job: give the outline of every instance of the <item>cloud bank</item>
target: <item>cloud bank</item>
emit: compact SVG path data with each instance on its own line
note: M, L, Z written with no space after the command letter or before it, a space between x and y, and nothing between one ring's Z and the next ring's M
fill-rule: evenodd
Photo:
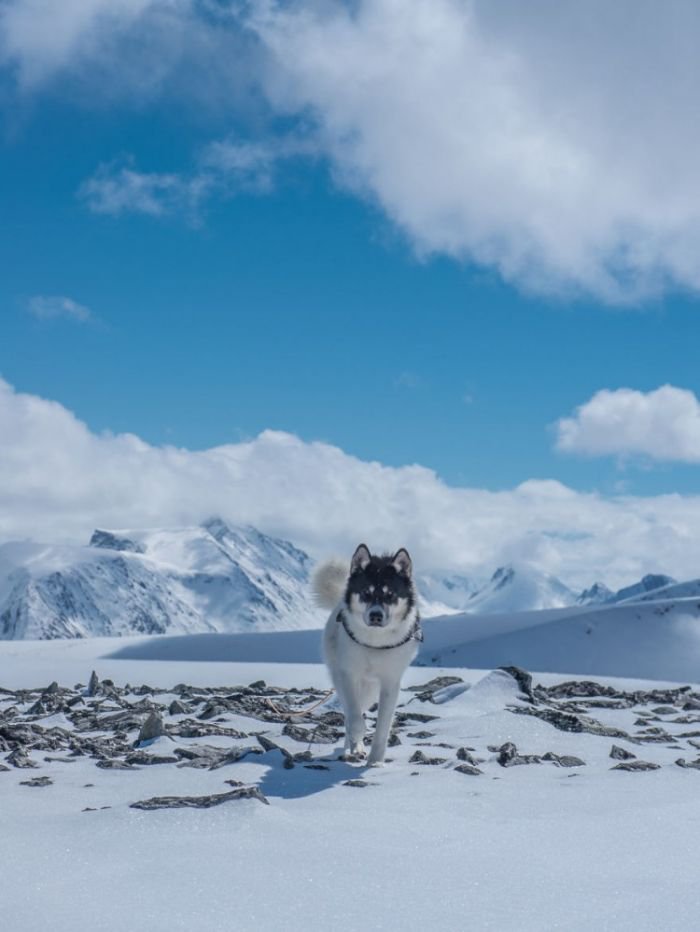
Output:
M28 394L21 394L0 379L0 539L31 537L41 540L86 540L94 527L121 528L191 524L217 514L232 522L250 523L267 532L287 537L319 557L331 553L349 554L361 539L378 548L408 547L421 571L484 572L510 560L527 560L580 588L601 577L611 587L629 583L652 569L695 578L700 560L700 497L672 495L650 498L610 497L576 492L553 480L528 480L512 490L499 492L447 486L433 471L417 465L394 468L358 459L327 443L307 443L287 433L265 431L253 440L200 451L149 445L133 434L95 434L62 405Z
M160 96L223 95L235 117L243 85L250 90L264 118L292 118L310 126L338 184L379 206L419 256L443 255L489 268L520 287L557 294L587 293L612 302L636 302L671 288L700 289L700 126L696 118L700 71L695 39L700 32L700 6L692 0L665 5L649 0L590 1L452 0L257 0L231 4L198 0L7 0L0 8L0 58L25 92L36 91L70 74L81 76L84 89L97 74L101 93L106 80L135 98Z
M700 462L700 402L692 391L665 385L647 393L627 388L598 391L588 402L577 408L574 417L560 419L557 424L557 448L563 452L590 455L645 456L655 460L694 463Z

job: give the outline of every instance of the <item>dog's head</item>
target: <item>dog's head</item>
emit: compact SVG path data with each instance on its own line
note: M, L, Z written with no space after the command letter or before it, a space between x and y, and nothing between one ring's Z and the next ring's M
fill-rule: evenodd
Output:
M372 555L366 545L360 544L353 555L345 596L345 603L350 612L370 627L385 627L393 622L404 620L415 606L416 597L413 583L411 558L405 548L401 548L393 556L387 555L380 556Z

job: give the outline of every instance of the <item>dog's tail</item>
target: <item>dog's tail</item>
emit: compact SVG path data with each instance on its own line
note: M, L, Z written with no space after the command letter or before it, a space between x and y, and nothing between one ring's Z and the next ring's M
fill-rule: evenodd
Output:
M315 600L319 606L328 609L334 608L342 598L344 592L349 570L348 564L338 559L332 559L322 564L316 568L312 576L312 587Z

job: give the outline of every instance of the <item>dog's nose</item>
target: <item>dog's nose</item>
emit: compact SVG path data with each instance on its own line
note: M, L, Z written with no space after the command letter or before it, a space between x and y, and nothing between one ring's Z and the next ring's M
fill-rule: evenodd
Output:
M371 609L369 613L369 619L371 624L377 625L381 624L383 620L384 614L383 610L378 608L379 609Z

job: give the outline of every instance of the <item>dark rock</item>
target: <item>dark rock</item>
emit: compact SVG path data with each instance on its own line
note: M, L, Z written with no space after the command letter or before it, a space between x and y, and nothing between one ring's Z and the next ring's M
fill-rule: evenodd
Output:
M474 757L468 748L464 747L457 748L456 756L459 760L463 761L475 767L481 761Z
M328 765L317 763L309 763L303 765L305 769L317 770L322 771L327 771L331 769Z
M6 758L6 762L19 769L37 768L40 765L35 761L28 757L27 753L23 748L18 746Z
M609 756L614 759L619 760L628 760L636 758L636 755L629 751L619 746L613 744Z
M203 709L198 716L200 720L205 721L224 714L228 711L227 706L216 700L211 700L206 703Z
M519 667L512 665L499 667L499 669L508 674L515 679L522 693L527 697L530 702L536 702L532 687L532 677L530 673Z
M602 736L623 738L631 741L635 740L622 730L605 725L589 717L560 711L559 709L549 708L540 709L517 707L507 707L511 713L529 715L540 718L560 730L572 733L579 733L584 732Z
M679 758L674 762L679 766L685 768L689 768L696 769L700 770L700 758L693 761L687 761L683 758Z
M344 780L342 785L346 786L355 787L366 787L372 784L362 779L356 778L345 781Z
M100 682L98 677L95 671L93 670L90 677L86 692L86 695L92 697L96 696L100 690Z
M270 804L257 786L241 786L224 793L196 797L190 796L179 797L175 796L155 797L133 803L129 807L144 810L151 810L173 808L210 808L232 800L249 799L256 799L265 804Z
M162 717L157 711L151 711L141 726L135 745L136 746L146 741L149 741L162 736L166 734Z
M433 697L435 693L451 685L455 685L464 682L462 678L458 676L439 676L422 685L417 686L407 687L407 690L415 693L415 698L421 701L433 701Z
M138 770L139 768L127 763L124 761L116 759L103 759L96 762L96 766L102 769L134 770Z
M646 771L660 769L660 765L655 763L639 760L627 760L629 761L624 761L610 768L612 770L635 771Z
M188 710L181 701L177 700L173 700L170 705L168 711L171 716L183 714L186 714Z
M408 733L407 737L411 738L420 739L428 739L434 737L436 734L428 731L417 731L419 732Z
M439 716L422 713L408 712L402 710L395 713L394 722L395 727L407 724L409 722L427 723L435 720L439 718Z
M483 773L477 766L470 763L463 763L455 766L454 770L463 774L472 775L479 775Z
M434 757L428 757L419 750L414 752L412 756L409 759L409 763L427 765L438 765L446 763L446 758Z
M150 754L142 750L138 750L130 754L125 758L125 762L130 765L153 765L160 764L177 763L179 758L174 756Z
M542 759L535 755L522 755L518 754L517 747L511 742L506 742L495 750L498 752L497 762L503 767L540 763Z
M585 766L586 762L576 756L568 755L558 755L553 752L546 752L542 757L542 761L553 762L556 766L565 767L572 767Z
M20 784L31 787L41 787L51 785L54 783L48 776L40 776L24 781L20 781Z
M315 728L307 728L294 724L287 723L282 730L282 734L302 743L333 744L341 738L341 733L334 729L320 722Z

